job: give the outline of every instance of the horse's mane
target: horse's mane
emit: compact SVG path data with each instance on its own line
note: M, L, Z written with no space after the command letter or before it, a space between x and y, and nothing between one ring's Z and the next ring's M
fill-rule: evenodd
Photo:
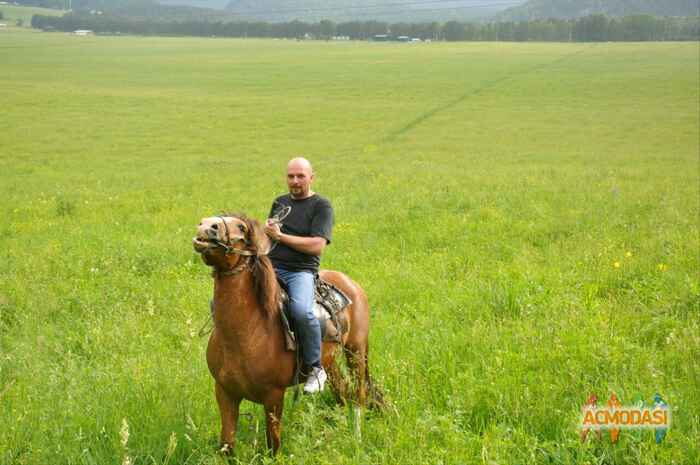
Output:
M248 242L245 249L262 254L251 257L251 268L252 272L255 296L263 312L266 317L276 314L278 310L278 305L280 293L275 271L270 260L267 256L270 246L269 241L260 224L258 221L241 213L236 214L227 214L227 216L238 218L246 224Z

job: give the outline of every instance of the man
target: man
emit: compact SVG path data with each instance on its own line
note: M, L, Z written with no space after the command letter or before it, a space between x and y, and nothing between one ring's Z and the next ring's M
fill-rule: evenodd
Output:
M315 276L318 272L322 251L331 241L333 222L333 210L329 201L311 190L314 174L310 162L303 157L291 159L287 166L287 183L290 193L279 197L273 203L265 228L266 234L277 243L269 255L278 277L287 285L289 296L289 305L298 341L301 347L305 372L309 374L303 390L308 393L322 392L327 376L321 364L321 332L319 323L313 313ZM283 219L276 222L275 217Z

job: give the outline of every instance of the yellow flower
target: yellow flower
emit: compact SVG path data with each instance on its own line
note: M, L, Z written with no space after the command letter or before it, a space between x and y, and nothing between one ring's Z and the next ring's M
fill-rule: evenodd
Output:
M628 258L632 257L632 255L633 255L631 251L627 251L625 254L625 257Z
M657 267L659 271L663 272L667 270L668 268L666 264L660 263Z
M613 264L614 268L620 268L621 265L619 261L615 261Z

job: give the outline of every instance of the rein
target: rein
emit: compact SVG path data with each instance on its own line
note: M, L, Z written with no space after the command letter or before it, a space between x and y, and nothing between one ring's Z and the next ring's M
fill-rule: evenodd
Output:
M249 266L250 259L247 259L242 263L232 269L220 271L214 270L212 272L212 277L216 278L217 277L221 277L234 276L238 274L244 270Z

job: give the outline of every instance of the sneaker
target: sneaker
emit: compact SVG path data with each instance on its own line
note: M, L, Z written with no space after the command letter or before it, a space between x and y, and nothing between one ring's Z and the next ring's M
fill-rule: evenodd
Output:
M304 387L304 393L315 393L323 391L324 385L327 379L327 375L325 371L322 367L313 367L311 372L308 376L307 380Z

